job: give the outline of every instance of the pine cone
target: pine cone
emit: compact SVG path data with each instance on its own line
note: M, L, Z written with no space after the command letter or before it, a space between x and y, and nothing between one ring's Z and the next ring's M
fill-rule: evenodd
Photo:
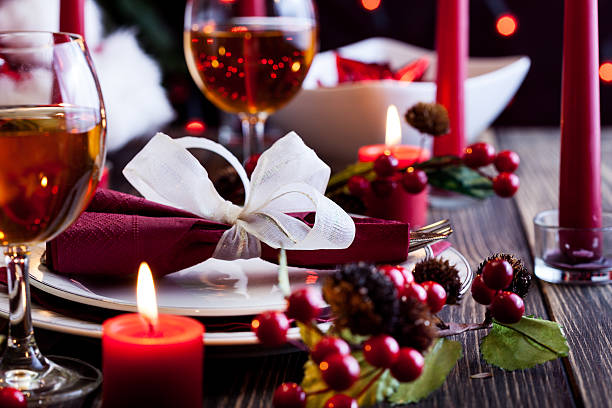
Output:
M407 123L421 132L433 136L440 136L448 133L450 129L450 124L447 110L444 106L436 103L426 103L420 102L413 106L406 112L405 116Z
M400 309L398 322L391 335L396 339L401 347L412 347L422 352L428 349L432 342L437 336L437 331L428 307L424 304L416 299L403 297L399 309Z
M330 306L335 319L334 324L339 328L349 328L353 334L370 335L390 332L396 323L399 309L399 302L396 288L388 278L379 272L374 265L362 262L355 264L349 264L344 266L332 276L327 279L323 287L323 297Z
M490 256L481 262L476 272L477 276L481 274L485 265L490 261L497 259L503 259L510 263L512 267L514 275L511 284L505 290L513 292L524 298L527 294L529 290L532 278L532 274L528 271L521 260L512 254L501 253L497 253Z
M456 304L460 301L461 297L460 291L461 287L461 282L459 276L459 272L454 265L450 265L449 261L438 258L434 258L421 261L416 264L413 273L414 278L417 283L421 283L427 281L433 281L438 283L445 288L447 296L446 304Z

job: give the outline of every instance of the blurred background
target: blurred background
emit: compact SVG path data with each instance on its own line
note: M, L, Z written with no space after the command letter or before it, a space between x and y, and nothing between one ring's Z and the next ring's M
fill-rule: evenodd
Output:
M563 1L555 0L521 1L515 0L470 0L470 56L528 55L532 61L531 69L520 90L501 116L496 120L495 125L558 125L560 114L560 97L563 21ZM192 119L202 119L207 125L216 126L219 122L219 112L198 90L188 73L183 53L182 36L185 2L154 2L147 0L105 0L98 3L105 10L105 24L107 28L130 27L136 28L138 38L145 51L160 63L163 71L163 83L178 115L175 124L181 125ZM320 50L324 51L375 36L389 37L430 49L434 48L436 0L317 0L320 26ZM612 73L612 26L608 23L612 12L612 0L599 0L601 111L602 124L612 125Z

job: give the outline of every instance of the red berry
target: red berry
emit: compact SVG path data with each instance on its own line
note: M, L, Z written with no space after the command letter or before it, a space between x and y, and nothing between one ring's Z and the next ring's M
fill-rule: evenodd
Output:
M496 176L493 182L493 188L496 194L501 197L506 198L512 197L517 191L519 189L520 183L519 177L513 173L502 172Z
M273 398L273 408L302 408L306 406L306 400L307 396L303 389L298 384L290 382L292 383L283 383L275 390Z
M289 323L285 314L277 311L267 311L257 316L252 322L252 329L261 343L265 346L276 347L283 345L286 341L286 334L289 327Z
M525 310L523 299L518 295L512 292L506 291L502 291L495 296L490 306L490 310L494 318L499 322L509 324L516 323L521 320Z
M322 362L327 356L334 354L348 355L351 352L350 347L345 341L340 338L336 337L324 337L316 344L314 348L311 352L311 357L314 362L318 364Z
M391 375L401 382L408 382L413 381L421 375L424 367L424 358L420 352L415 349L409 347L405 347L400 349L398 358L395 364L391 368Z
M475 301L483 305L489 305L492 301L497 291L488 287L484 282L481 275L477 275L474 279L472 283L471 290L472 296Z
M486 264L483 268L482 274L482 278L484 282L490 289L499 290L507 288L513 280L513 269L509 262L502 259L493 259Z
M397 181L392 178L378 178L371 182L371 188L375 195L381 198L385 198L390 196L394 191L397 187Z
M446 302L447 295L445 290L443 286L436 282L432 281L427 281L420 284L426 290L427 294L427 299L426 301L432 313L437 313L442 309Z
M399 345L393 337L384 334L380 334L372 337L365 342L363 348L363 353L366 361L374 367L387 368L391 367L395 362L399 355Z
M400 296L406 283L404 275L398 267L390 265L383 265L378 268L379 272L383 274L388 278L389 278L396 288L399 297Z
M355 196L361 197L367 194L370 190L370 183L364 176L354 175L348 180L347 185L350 193Z
M494 161L495 155L495 150L493 146L487 143L482 142L478 142L471 145L466 148L463 158L463 161L465 165L471 168L477 168L485 166L490 164Z
M376 173L379 177L388 177L393 176L399 164L399 160L390 154L380 154L376 159L374 163L374 169Z
M399 268L400 270L404 276L406 286L414 282L414 277L411 271L401 266L397 266L398 270Z
M288 305L286 313L288 317L304 323L307 323L320 316L323 303L320 291L310 287L306 287L297 290L292 293L288 299Z
M413 298L418 300L423 303L427 303L427 291L419 284L414 282L405 286L402 295L408 298Z
M256 166L261 155L261 153L259 154L255 154L249 157L245 163L244 167L246 172L250 178Z
M427 186L428 182L428 178L426 174L423 170L416 169L409 167L402 177L402 184L406 192L413 194L418 194L425 190Z
M351 355L332 354L322 361L319 365L322 377L327 385L334 390L341 391L348 389L358 380L360 373L360 366L356 359Z
M23 393L19 390L15 388L9 387L0 387L0 407L7 408L27 408L27 401Z
M520 157L516 152L509 150L505 150L498 153L494 160L494 164L496 168L499 172L507 172L511 173L515 171L519 167L520 161Z
M326 401L323 407L326 408L359 408L357 401L353 398L343 394L336 394L330 398Z

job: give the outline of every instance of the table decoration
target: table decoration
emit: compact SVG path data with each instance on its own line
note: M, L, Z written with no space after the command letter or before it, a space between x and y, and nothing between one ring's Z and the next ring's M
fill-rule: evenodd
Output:
M489 363L507 370L525 369L567 355L569 350L561 328L557 323L523 315L525 311L523 300L529 289L532 278L520 259L511 254L497 253L484 260L479 267L471 291L474 300L488 307L482 323L461 324L443 321L435 314L445 305L457 304L464 294L457 284L457 272L454 266L434 258L418 262L412 270L392 265L380 266L364 263L344 265L326 280L322 290L323 297L331 307L332 325L326 333L320 332L310 319L319 313L318 295L312 292L306 297L302 292L317 290L313 288L292 290L287 286L282 287L288 302L286 312L267 312L253 319L253 329L264 346L285 342L284 323L288 318L297 320L301 331L305 350L309 352L309 358L304 367L304 377L301 383L283 383L276 389L272 403L275 408L366 407L385 401L393 405L420 401L440 387L462 354L461 343L447 338L467 331L491 329L481 342L482 357ZM282 261L279 270L279 282L283 280L284 267Z
M199 322L184 316L158 315L153 278L147 263L142 263L139 269L137 286L138 314L126 314L115 317L104 322L102 338L103 370L103 407L135 407L139 406L172 407L202 407L203 328Z
M408 82L421 81L429 65L429 57L422 57L408 63L395 71L391 69L389 63L366 63L356 60L342 57L336 52L336 62L338 73L338 83L352 83L361 81L391 79Z

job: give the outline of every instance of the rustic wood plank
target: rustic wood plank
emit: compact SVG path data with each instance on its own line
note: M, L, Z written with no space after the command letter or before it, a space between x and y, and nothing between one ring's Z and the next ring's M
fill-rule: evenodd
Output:
M577 401L591 407L609 406L612 396L608 383L601 380L612 377L612 361L609 350L612 343L612 286L574 286L552 285L541 281L541 286L551 317L562 325L565 329L571 349L566 363ZM498 131L498 142L502 148L516 150L521 157L521 163L518 173L521 178L521 187L515 199L532 249L534 237L532 219L540 211L558 207L559 154L560 138L558 129L506 129ZM612 211L612 130L608 129L602 134L602 194L604 211Z

